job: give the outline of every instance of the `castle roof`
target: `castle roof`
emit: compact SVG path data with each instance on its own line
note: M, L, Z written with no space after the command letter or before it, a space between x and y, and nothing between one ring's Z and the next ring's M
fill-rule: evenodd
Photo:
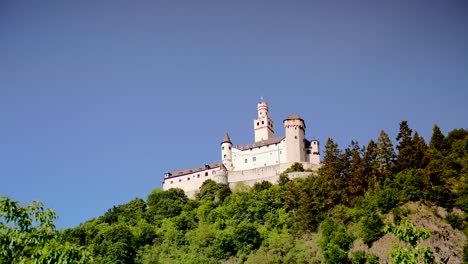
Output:
M301 117L296 114L293 114L291 115L284 119L286 120L283 121L290 120L299 120L304 121Z
M200 166L195 168L181 170L173 171L170 172L169 178L173 177L182 176L188 174L199 172L210 169L219 168L225 168L223 164L224 163L219 162L217 163L205 164L204 166Z
M270 138L272 139L265 140L258 142L256 142L252 144L248 144L236 147L236 149L243 150L251 149L253 148L265 146L279 143L280 142L286 137L284 136L279 136L281 137Z
M231 143L230 137L229 137L228 133L225 133L223 140L221 144L224 143Z

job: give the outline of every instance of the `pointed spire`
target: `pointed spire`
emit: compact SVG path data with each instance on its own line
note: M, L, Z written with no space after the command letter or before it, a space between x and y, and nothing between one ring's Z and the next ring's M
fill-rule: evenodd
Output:
M228 134L229 133L225 133L222 143L231 143L232 145L232 143Z

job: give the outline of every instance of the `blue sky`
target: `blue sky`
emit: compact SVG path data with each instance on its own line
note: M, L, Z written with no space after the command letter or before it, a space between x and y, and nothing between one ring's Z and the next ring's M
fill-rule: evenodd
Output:
M163 171L186 168L220 160L219 145L225 132L229 132L234 145L253 142L253 120L256 116L256 104L262 95L269 102L271 115L276 124L276 135L283 135L282 119L295 112L303 117L307 126L306 137L319 139L323 145L330 136L344 149L353 139L365 145L384 128L394 140L400 120L407 119L410 125L428 140L434 124L438 124L446 134L453 128L468 128L468 6L465 1L396 0L392 1L173 1L7 1L0 2L0 193L25 203L38 199L59 213L58 228L71 227L102 214L114 205L125 203L136 197L146 198L152 189L161 186Z

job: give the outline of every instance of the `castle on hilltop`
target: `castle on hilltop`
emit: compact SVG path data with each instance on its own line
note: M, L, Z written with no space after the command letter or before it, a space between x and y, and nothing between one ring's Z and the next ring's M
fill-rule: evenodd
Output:
M283 123L285 131L285 136L274 137L274 123L268 115L268 103L262 100L257 104L258 116L253 123L254 127L255 143L234 146L227 132L221 143L221 162L209 164L194 168L164 173L163 189L180 188L190 197L194 197L204 182L208 179L227 184L232 188L240 182L252 187L256 182L267 181L276 184L280 174L294 163L301 163L305 169L317 169L320 165L320 158L319 141L314 139L309 141L305 137L305 121L299 116L294 114L284 119ZM302 177L309 173L290 173L289 178Z

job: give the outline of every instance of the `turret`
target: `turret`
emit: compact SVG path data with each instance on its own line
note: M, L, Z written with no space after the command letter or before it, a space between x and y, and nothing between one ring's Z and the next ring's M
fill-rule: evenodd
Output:
M309 156L309 162L313 164L320 164L320 154L319 141L315 139L314 139L310 141L310 146L307 152L307 153Z
M274 126L273 121L269 118L268 113L268 103L262 100L257 105L258 114L258 118L254 119L255 142L258 142L270 139L274 137Z
M233 170L232 155L232 143L229 137L228 133L226 133L224 137L222 143L221 141L222 162L228 171L232 171Z
M304 121L299 115L294 114L286 118L283 122L285 128L286 148L287 162L306 162L305 153L305 125Z

